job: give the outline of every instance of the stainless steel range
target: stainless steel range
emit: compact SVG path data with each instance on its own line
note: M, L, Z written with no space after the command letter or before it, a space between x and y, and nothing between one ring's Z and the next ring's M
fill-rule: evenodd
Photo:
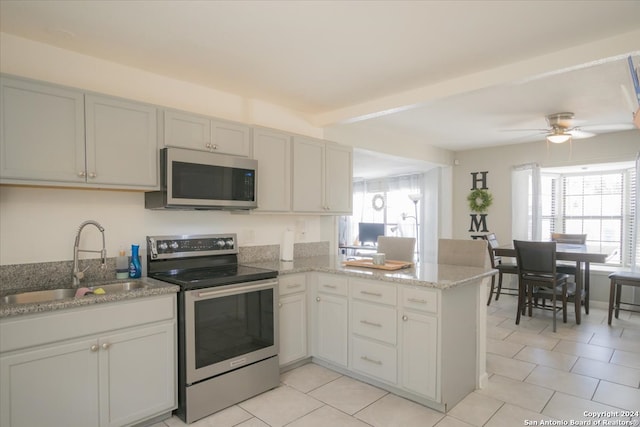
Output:
M147 273L149 277L178 285L182 288L178 295L178 408L175 413L188 424L279 385L277 285L277 271L239 265L236 234L216 234L212 235L147 236Z

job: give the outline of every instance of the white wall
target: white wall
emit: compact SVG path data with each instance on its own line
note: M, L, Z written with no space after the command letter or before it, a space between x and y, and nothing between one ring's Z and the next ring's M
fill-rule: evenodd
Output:
M640 149L640 130L631 130L623 132L611 133L587 139L573 141L572 145L566 144L558 145L539 142L458 152L454 155L459 164L453 167L453 229L452 234L454 238L469 238L470 235L484 233L469 232L470 224L470 212L466 199L471 189L471 172L488 171L487 186L493 197L493 205L488 209L487 224L489 231L496 233L500 244L507 244L512 240L511 233L511 172L513 166L528 163L537 163L544 167L562 166L580 164L625 161L634 161ZM592 277L592 300L608 301L608 281L605 273L593 272Z
M274 244L279 244L283 233L287 229L296 230L296 242L311 242L328 240L333 232L333 219L329 217L257 214L238 214L216 211L154 211L144 209L144 195L140 192L86 190L1 186L0 191L0 265L72 260L74 240L79 224L88 219L96 220L105 228L106 244L109 257L116 256L120 247L126 248L128 253L131 244L136 243L145 248L145 235L201 234L237 232L240 246ZM81 244L83 248L98 249L102 245L95 227L86 227L83 232ZM96 258L94 254L82 254L82 258Z
M538 163L542 167L549 167L591 163L598 163L622 161L634 161L640 149L640 130L632 130L623 132L611 133L587 139L573 141L572 145L566 144L550 144L539 142L456 152L455 157L458 163L453 169L453 225L453 238L468 238L472 233L468 232L470 224L470 212L466 199L471 189L471 172L488 171L487 186L493 197L493 205L488 209L487 224L491 232L495 232L501 242L509 242L511 238L511 174L513 166L529 163Z

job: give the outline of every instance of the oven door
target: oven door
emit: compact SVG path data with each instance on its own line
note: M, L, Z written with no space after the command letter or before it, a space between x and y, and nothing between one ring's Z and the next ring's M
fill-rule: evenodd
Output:
M186 383L191 384L273 356L278 355L278 340L277 279L250 282L219 287L185 291L185 341Z

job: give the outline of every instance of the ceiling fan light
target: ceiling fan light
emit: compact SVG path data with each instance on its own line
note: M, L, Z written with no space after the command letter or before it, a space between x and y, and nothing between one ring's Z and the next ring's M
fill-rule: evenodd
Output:
M548 135L546 138L548 142L554 143L558 144L567 142L571 140L571 135L569 134L555 134L551 135Z

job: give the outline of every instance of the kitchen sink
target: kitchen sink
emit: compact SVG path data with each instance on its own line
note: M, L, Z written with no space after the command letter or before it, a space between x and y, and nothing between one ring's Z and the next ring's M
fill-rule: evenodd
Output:
M126 292L138 289L143 289L148 287L148 285L142 282L137 281L135 282L120 282L98 285L88 288L93 292L98 289L103 289L106 294L118 292Z
M66 288L62 289L58 289L28 292L4 296L0 301L5 304L24 304L33 303L48 302L75 297L76 289Z
M0 303L5 304L24 304L50 302L65 299L74 298L78 289L72 288L61 288L59 289L46 290L38 291L26 292L5 296L0 299ZM89 291L83 294L79 298L85 297L87 295L92 295L103 294L100 292L96 293L97 289L102 289L104 294L122 293L139 289L143 289L149 287L144 282L123 282L109 283L86 288Z

